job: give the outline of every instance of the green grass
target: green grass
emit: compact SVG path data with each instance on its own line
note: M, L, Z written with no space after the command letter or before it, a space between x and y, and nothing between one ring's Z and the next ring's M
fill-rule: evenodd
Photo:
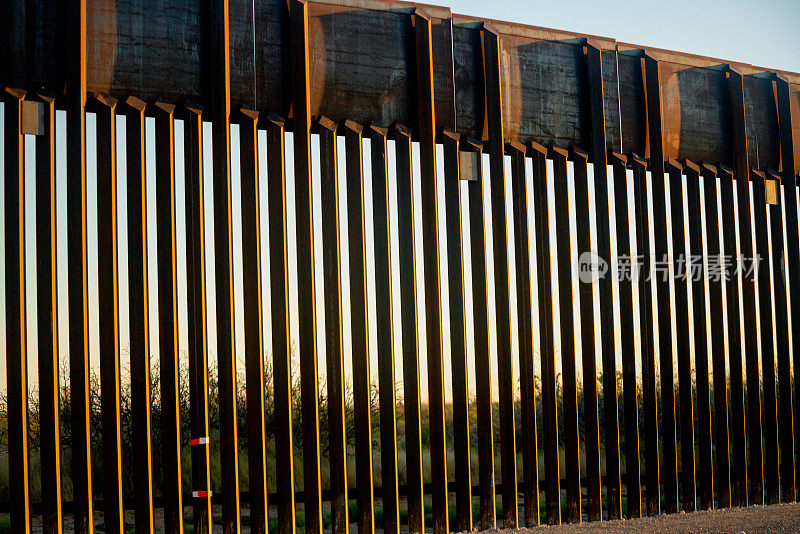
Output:
M0 516L0 534L11 534L10 519L8 515Z

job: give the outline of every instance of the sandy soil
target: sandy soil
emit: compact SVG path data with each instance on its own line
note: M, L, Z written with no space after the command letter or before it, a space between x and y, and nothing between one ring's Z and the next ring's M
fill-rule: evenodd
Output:
M591 533L624 534L635 533L640 534L644 532L668 534L688 533L699 534L723 534L800 533L800 503L765 506L753 506L745 508L735 508L668 515L629 520L606 521L601 523L589 523L555 526L546 526L518 531L505 531L506 533L519 532L527 534L546 532L550 534Z
M765 506L758 506L666 515L629 520L622 520L552 526L543 526L531 529L494 531L498 534L534 534L538 533L557 534L588 533L621 534L640 534L644 533L671 534L691 533L696 534L784 534L800 533L800 503ZM156 509L154 516L157 532L163 532L163 517L162 510ZM64 523L64 533L72 533L72 518L70 514L65 514ZM33 517L33 533L41 533L41 517ZM103 532L101 513L95 512L96 532ZM129 510L126 514L126 529L132 527L133 513ZM215 516L221 515L220 506L214 506ZM354 534L357 532L357 526L354 522L349 530ZM242 534L250 533L249 526L243 525ZM223 531L218 523L214 529L214 533ZM249 510L243 507L243 516L249 516ZM187 507L184 512L191 513L191 508Z

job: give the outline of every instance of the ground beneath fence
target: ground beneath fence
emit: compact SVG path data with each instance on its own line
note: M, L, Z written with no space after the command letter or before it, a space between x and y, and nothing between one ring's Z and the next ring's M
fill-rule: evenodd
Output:
M684 513L628 520L607 521L600 523L588 523L553 526L545 526L517 531L503 531L508 534L512 532L527 533L536 533L545 532L554 534L585 533L606 533L610 534L649 533L677 534L682 533L705 534L736 534L742 532L746 534L779 533L800 533L800 503L765 506L753 506L745 508L733 508L691 513Z

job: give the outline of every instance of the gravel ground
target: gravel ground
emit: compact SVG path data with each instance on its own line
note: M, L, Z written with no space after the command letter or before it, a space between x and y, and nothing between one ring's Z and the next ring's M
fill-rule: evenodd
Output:
M679 534L683 533L704 534L723 534L800 533L800 503L765 506L758 506L666 515L629 520L622 520L552 526L543 526L531 529L492 531L496 534L535 534L539 533L556 534L586 533L631 534L653 533L660 534ZM157 532L163 532L163 514L161 509L155 509L154 516ZM72 533L72 514L64 514L64 534ZM33 516L32 533L42 533L40 516ZM95 512L96 532L102 532L102 513ZM133 520L132 511L126 511L126 526L132 526ZM221 525L214 524L214 534L222 532ZM357 533L357 524L351 524L350 532ZM242 534L250 533L249 527L243 525ZM220 506L215 506L215 515L219 516L221 512ZM242 515L250 515L245 506ZM184 512L191 513L191 508L187 507Z
M735 508L649 517L639 519L610 521L599 523L587 523L556 526L545 526L517 531L504 531L508 534L512 532L525 533L536 533L545 532L555 534L586 533L606 533L610 534L649 533L675 534L682 533L705 534L723 534L800 533L800 503L765 506L753 506L745 508Z

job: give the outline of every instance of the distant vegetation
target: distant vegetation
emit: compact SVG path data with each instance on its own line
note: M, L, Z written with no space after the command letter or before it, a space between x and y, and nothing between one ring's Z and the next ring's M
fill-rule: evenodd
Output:
M126 497L133 497L133 460L132 439L133 431L129 376L125 369L121 387L121 418L123 446L123 486ZM70 405L68 373L63 365L62 372L60 404L63 498L67 501L72 499L71 479L69 475L71 454ZM219 431L219 409L215 357L209 357L209 419L211 443L211 462L213 489L220 492ZM99 375L91 374L90 381L92 462L95 492L98 498L102 487L100 392ZM188 368L183 367L180 376L181 443L186 444L182 447L183 491L188 499L191 494L190 421ZM154 487L158 495L162 484L160 463L161 437L161 411L159 389L158 359L153 358L151 379L152 409L151 413ZM29 421L31 480L31 497L35 502L40 498L39 425L38 392L33 391L29 398ZM265 420L267 429L268 483L270 491L275 491L275 426L271 369L267 366L265 390ZM246 407L243 369L239 369L237 404L238 433L240 453L240 487L244 492L248 488ZM293 368L293 434L295 449L295 467L297 490L302 490L302 444L299 373ZM8 501L7 400L4 392L0 396L0 501ZM329 480L328 462L327 391L325 384L321 382L319 409L322 455L322 483L325 488ZM377 384L373 384L371 399L372 406L374 475L376 485L380 485L380 438L378 392ZM401 485L406 481L405 465L404 410L402 396L402 384L398 383L397 406L398 460ZM355 485L354 427L351 390L347 384L347 418L348 470L351 487ZM472 397L470 407L473 478L477 482L477 428L475 402ZM446 407L446 422L448 449L448 473L454 479L452 407L449 403ZM428 408L422 404L422 421L423 460L427 468L429 457ZM500 482L498 405L494 403L494 420L496 479ZM544 440L541 407L539 400L540 383L538 376L536 385L540 462ZM602 451L604 411L602 388L598 387ZM620 427L624 428L621 375L617 377L619 395ZM583 392L579 390L578 397L581 440L583 435ZM561 415L561 396L559 387L559 434L563 436L563 419ZM518 444L521 439L521 420L516 416L516 430ZM517 391L517 411L519 415L519 395ZM521 451L517 458L521 463Z

